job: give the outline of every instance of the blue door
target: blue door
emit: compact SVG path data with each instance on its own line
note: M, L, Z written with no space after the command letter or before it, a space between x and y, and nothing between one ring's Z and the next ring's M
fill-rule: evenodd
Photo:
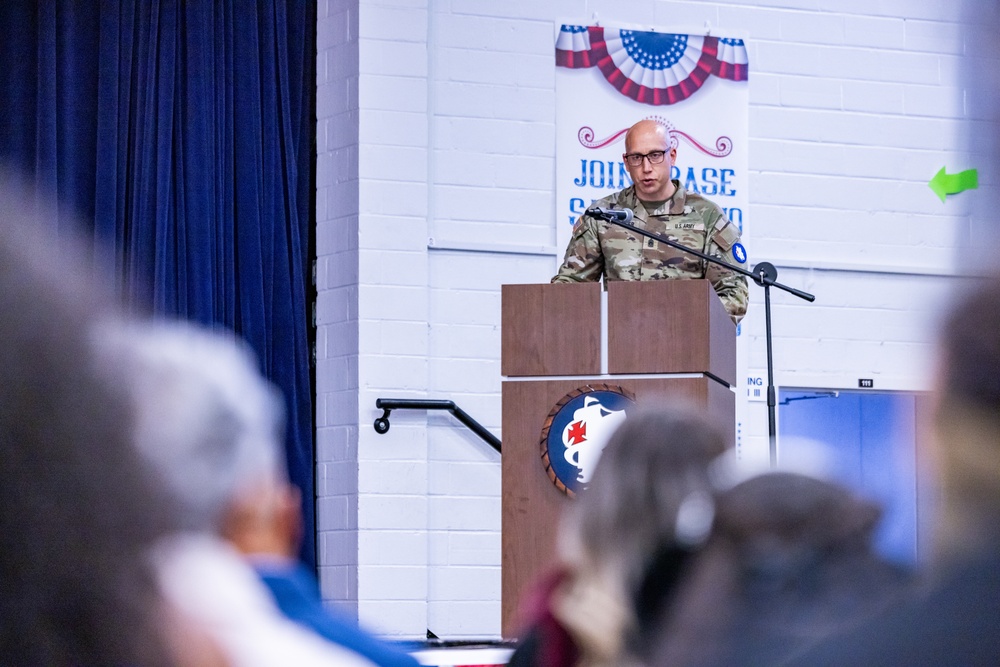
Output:
M792 458L807 451L813 442L830 454L832 465L829 473L837 480L882 504L885 512L876 537L876 548L885 557L900 563L914 565L918 556L918 512L917 437L917 411L921 401L916 393L779 389L777 414L777 435L779 466L783 457Z

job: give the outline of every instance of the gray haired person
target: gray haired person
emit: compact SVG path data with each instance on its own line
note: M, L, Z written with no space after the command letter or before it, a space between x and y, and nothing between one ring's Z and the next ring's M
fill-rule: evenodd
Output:
M294 569L301 524L297 491L288 482L283 448L284 412L282 397L262 376L252 351L231 333L203 329L187 323L162 321L138 322L108 321L94 340L98 348L121 359L126 388L133 398L137 415L132 436L137 448L173 494L185 532L162 544L156 555L164 590L172 602L201 623L237 667L336 665L347 667L377 665L387 650L356 627L333 638L287 616L255 565L266 561L272 572ZM323 613L317 594L313 611ZM400 653L409 665L414 661Z
M282 445L284 438L284 406L279 392L260 375L253 352L232 333L214 332L188 323L169 321L117 321L106 323L95 337L97 346L123 358L125 385L135 402L137 417L132 437L138 449L167 485L179 506L182 525L192 531L219 533L223 528L226 511L235 497L249 488L286 483L286 473Z

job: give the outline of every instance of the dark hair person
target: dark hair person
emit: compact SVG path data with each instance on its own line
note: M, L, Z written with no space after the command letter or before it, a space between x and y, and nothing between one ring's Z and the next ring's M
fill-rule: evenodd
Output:
M789 665L1000 665L1000 378L1000 275L977 281L958 296L944 318L940 333L936 385L933 394L933 426L925 455L938 479L940 495L933 528L933 546L928 587L899 607L848 634L830 639Z
M852 628L882 612L899 598L909 581L903 572L874 555L871 545L873 531L881 514L877 506L836 484L799 473L769 472L750 477L717 495L715 520L709 540L690 558L680 583L661 605L660 621L649 625L634 647L650 664L679 666L744 664L773 665L794 657L826 638Z
M30 218L14 196L0 192L0 335L0 661L5 665L173 665L166 637L173 620L161 604L147 555L148 548L170 525L169 505L143 466L128 437L130 417L127 400L92 359L89 348L92 322L109 309L54 240L39 235L20 218Z

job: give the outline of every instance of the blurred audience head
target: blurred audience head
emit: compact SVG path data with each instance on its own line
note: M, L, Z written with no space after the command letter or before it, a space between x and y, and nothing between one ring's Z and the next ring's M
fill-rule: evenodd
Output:
M1000 361L1000 277L995 276L990 279L978 282L964 293L944 319L941 338L940 392L942 403L948 405L962 405L965 409L978 411L985 417L992 417L1000 424Z
M171 503L132 447L129 428L134 416L123 386L113 380L113 358L97 363L90 347L93 323L114 311L109 300L97 290L79 258L68 251L71 244L42 233L40 225L29 222L36 213L13 190L0 188L0 377L0 635L0 663L15 665L166 665L162 627L170 625L147 556L150 546L173 527Z
M943 511L935 540L939 558L983 548L1000 540L1000 394L1000 275L976 283L962 295L944 319L941 334L936 397L934 449L931 453L940 475Z
M659 617L635 648L640 654L657 645L645 658L663 665L776 664L878 613L898 597L904 583L903 574L874 555L870 542L881 512L876 505L831 482L798 473L770 472L748 478L717 495L715 520L709 540L689 561L681 581L659 610Z
M679 408L661 409L646 408L632 411L607 442L590 484L569 507L560 527L559 552L567 574L552 597L550 607L556 620L569 634L586 659L606 662L621 657L622 643L642 620L632 603L635 598L646 594L639 590L651 560L679 565L691 548L700 543L711 525L712 513L708 464L728 447L727 439L694 411ZM669 587L672 583L672 574L657 579L657 584Z
M592 482L571 509L570 525L582 556L598 566L618 573L627 591L632 592L649 558L661 547L673 545L690 546L698 544L708 532L712 516L711 490L708 474L709 463L727 449L727 438L693 410L649 407L631 413L606 444Z
M256 359L247 346L232 335L203 329L187 323L158 321L138 323L111 323L104 327L101 338L102 349L118 353L126 359L123 370L136 405L134 441L168 486L180 507L185 528L225 536L244 552L263 552L286 556L294 554L300 534L298 500L287 481L283 450L284 406L279 392L259 374Z

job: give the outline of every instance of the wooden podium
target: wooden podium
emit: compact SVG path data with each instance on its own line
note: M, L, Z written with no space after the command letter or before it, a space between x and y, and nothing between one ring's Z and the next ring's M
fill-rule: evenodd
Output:
M612 386L634 395L637 404L669 402L672 397L703 408L707 416L735 439L735 393L736 366L735 327L708 280L669 280L644 282L610 282L606 294L599 283L506 285L502 287L502 496L502 636L512 638L517 631L515 614L522 593L548 565L553 563L556 526L565 503L574 501L558 488L544 466L542 433L554 407L572 392Z

